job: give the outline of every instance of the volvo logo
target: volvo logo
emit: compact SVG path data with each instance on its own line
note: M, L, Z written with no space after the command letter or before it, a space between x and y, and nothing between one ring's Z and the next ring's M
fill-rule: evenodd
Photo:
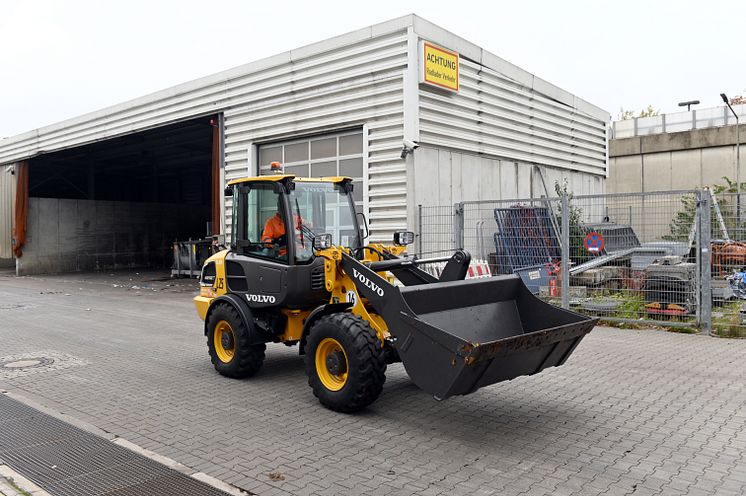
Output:
M265 295L247 294L246 297L249 302L264 303L275 303L277 299L273 296L269 295Z
M379 286L366 277L366 276L358 271L353 267L353 274L354 278L360 281L361 283L381 297L385 296L384 295L384 290Z

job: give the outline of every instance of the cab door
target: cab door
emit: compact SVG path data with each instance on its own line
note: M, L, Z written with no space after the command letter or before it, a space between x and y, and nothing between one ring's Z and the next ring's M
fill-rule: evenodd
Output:
M229 290L235 293L243 293L250 307L264 307L279 306L283 304L287 296L288 274L291 247L288 239L292 240L292 232L288 233L286 195L281 193L282 184L272 181L260 181L239 186L233 200L236 204L234 208L235 217L233 221L234 240L232 253L226 257L226 266Z

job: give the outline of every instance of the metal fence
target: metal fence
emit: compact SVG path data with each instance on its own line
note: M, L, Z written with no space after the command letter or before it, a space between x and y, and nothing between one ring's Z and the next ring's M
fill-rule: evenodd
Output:
M746 336L746 327L743 323L746 293L746 196L733 193L713 194L709 189L697 190L579 196L464 202L446 206L419 206L417 252L422 256L443 255L459 247L470 251L473 260L487 262L493 275L518 274L532 292L551 303L620 324L653 325L727 336Z
M670 113L647 117L639 117L611 122L611 139L617 139L654 134L677 132L736 124L736 120L734 116L726 105L716 107L696 109L690 111ZM731 106L736 114L742 118L746 117L746 104L740 104Z

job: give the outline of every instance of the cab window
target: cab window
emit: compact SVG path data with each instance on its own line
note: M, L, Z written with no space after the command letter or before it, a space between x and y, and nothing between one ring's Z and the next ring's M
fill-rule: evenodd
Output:
M281 201L281 197L272 184L256 184L248 188L242 188L238 199L239 207L244 212L243 239L238 243L245 254L287 262L288 258L287 241L284 218L284 208Z

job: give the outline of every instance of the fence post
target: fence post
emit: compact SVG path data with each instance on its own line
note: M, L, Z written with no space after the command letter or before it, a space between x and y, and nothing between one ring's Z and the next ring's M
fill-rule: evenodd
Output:
M697 210L699 221L697 241L698 255L700 271L698 275L700 291L699 297L700 303L700 325L702 334L709 335L712 327L711 251L711 211L709 190L704 190L698 190Z
M562 308L569 309L569 299L570 277L569 269L570 261L570 245L569 240L570 236L569 229L569 196L565 194L561 196L561 210L562 214L561 225L561 304Z
M456 245L457 249L464 249L464 202L459 202L454 204L454 242Z
M417 253L419 257L422 257L423 249L423 230L422 226L423 212L423 208L422 204L418 204L417 230Z

